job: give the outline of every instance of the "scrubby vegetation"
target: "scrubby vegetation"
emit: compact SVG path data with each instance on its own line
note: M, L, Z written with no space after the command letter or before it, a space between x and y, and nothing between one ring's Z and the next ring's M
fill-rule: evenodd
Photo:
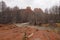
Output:
M49 9L45 9L45 11L44 11L40 8L36 8L33 10L32 11L31 7L27 7L26 9L19 9L17 6L13 8L7 7L8 6L4 3L6 2L1 1L3 2L1 2L0 3L2 3L2 8L0 12L0 24L3 23L1 24L5 23L3 24L8 23L23 23L28 22L33 25L40 25L41 26L43 24L53 24L53 26L55 22L56 23L60 23L60 6L56 6L58 5L52 7ZM60 25L60 24L59 24L59 25Z

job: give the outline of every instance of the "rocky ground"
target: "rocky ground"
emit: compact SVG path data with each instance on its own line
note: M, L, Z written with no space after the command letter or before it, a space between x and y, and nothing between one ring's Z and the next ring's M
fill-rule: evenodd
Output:
M24 26L26 27L21 26L23 27L18 27L17 25L13 24L0 24L0 40L60 40L60 35L56 33L51 30L40 30L36 28L30 27Z

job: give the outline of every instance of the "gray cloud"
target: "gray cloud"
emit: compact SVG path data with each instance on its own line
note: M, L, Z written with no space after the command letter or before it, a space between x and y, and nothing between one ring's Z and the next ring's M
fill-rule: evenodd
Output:
M4 1L5 1L8 6L13 7L17 5L18 6L20 7L18 8L24 8L28 6L31 6L33 9L37 7L40 8L45 9L46 8L50 8L51 6L59 4L59 0L2 0ZM0 1L1 1L1 0L0 0Z

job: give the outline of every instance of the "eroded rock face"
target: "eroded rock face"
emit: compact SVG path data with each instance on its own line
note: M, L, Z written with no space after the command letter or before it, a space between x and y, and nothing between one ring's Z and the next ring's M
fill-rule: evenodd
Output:
M14 25L3 25L7 27L5 28L9 29L7 30L6 29L2 30L0 30L0 40L60 40L60 35L57 35L59 34L52 32L54 31L41 30L37 30L36 28L24 27L19 27L13 28L16 26ZM11 30L10 27L13 27ZM4 27L2 28L2 29L4 28ZM31 37L28 37L29 36ZM8 27L9 26L9 28ZM1 28L0 28L0 29L1 29Z

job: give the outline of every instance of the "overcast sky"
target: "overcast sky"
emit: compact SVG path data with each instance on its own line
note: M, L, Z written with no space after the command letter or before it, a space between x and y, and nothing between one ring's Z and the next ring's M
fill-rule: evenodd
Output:
M30 6L34 9L35 8L41 8L42 9L49 8L54 5L58 5L59 4L59 0L3 0L4 1L6 2L7 6L14 7L14 6L18 6L20 8L24 8L28 6ZM2 0L0 0L1 2Z

